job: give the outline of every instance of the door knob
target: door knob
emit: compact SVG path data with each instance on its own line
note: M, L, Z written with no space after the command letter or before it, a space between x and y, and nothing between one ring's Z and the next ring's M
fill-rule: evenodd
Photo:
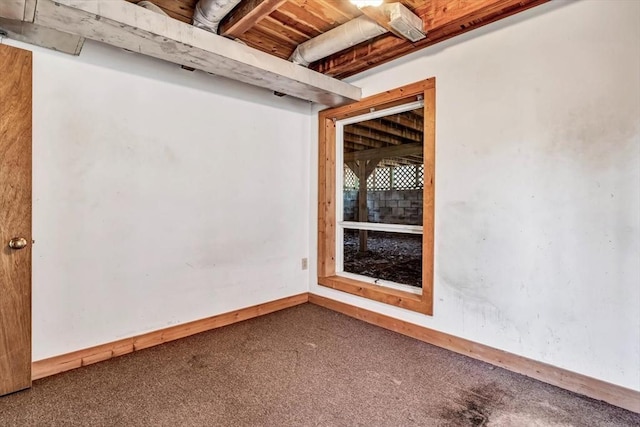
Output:
M17 250L25 248L27 245L27 241L25 238L19 237L13 237L9 242L9 247L12 249Z

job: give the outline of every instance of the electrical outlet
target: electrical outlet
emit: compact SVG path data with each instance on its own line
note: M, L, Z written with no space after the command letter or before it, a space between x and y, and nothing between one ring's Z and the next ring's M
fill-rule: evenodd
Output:
M302 270L307 270L308 268L308 258L302 258L301 263Z

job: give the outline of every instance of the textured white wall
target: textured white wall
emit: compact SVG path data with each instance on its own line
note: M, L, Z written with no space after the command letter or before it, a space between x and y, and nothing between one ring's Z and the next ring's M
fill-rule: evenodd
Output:
M311 291L621 385L640 390L640 56L640 2L583 1L572 3L553 2L350 79L371 94L436 75L437 79L437 193L435 315L431 318L315 286L315 250L316 196L316 118L308 104L288 98L277 98L265 91L88 42L79 59L34 48L34 233L33 298L34 360L306 291L311 276ZM300 270L300 258L310 253L310 277ZM595 31L605 21L608 31Z
M307 291L309 274L301 269L301 258L308 256L308 229L310 104L287 97L279 99L267 91L198 72L190 73L174 65L89 42L79 58L34 48L33 215L34 250L33 255L33 361L63 353ZM21 48L28 46L4 40Z
M427 317L315 285L316 235L311 231L312 292L634 389L640 388L640 1L583 1L550 3L349 79L369 95L434 76L437 80L435 315ZM312 172L311 224L316 223L316 171ZM317 163L317 147L312 148L312 165ZM607 31L595 30L605 22Z

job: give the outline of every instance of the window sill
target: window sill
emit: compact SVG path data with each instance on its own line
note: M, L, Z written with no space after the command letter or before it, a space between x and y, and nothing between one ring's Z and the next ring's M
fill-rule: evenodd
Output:
M320 285L362 297L428 315L432 315L432 300L430 295L420 295L413 293L394 289L340 276L335 275L327 277L319 277L318 282Z

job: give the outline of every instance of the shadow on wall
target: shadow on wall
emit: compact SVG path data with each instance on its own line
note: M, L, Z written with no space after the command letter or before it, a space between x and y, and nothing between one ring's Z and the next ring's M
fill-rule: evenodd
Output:
M77 57L32 46L33 50L53 55L57 55L75 61L163 82L236 99L294 112L300 112L309 113L311 102L289 96L279 97L273 94L273 91L226 78L209 74L200 70L190 71L182 69L179 65L90 40L86 40L81 55Z
M472 30L468 32L423 49L363 72L347 78L344 81L352 84L361 79L368 77L373 74L384 72L396 67L412 61L420 57L436 55L445 50L483 35L509 27L545 14L552 13L557 10L570 4L572 1L554 0L542 5L536 6L534 8Z

